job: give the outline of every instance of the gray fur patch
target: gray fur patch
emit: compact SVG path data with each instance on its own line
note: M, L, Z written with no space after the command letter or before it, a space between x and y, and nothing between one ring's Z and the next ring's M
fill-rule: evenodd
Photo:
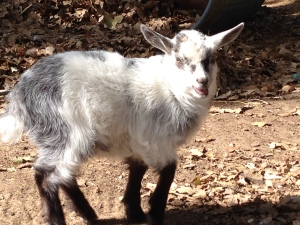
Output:
M138 67L137 66L137 62L138 64L139 60L135 58L126 58L125 61L126 59L126 64L129 69L132 68Z
M178 133L178 131L181 135L194 126L197 125L196 121L198 120L198 116L196 111L191 111L187 112L181 104L176 98L175 96L171 99L161 99L160 101L160 105L159 105L155 108L149 112L149 117L152 120L153 124L158 124L158 127L168 127L167 129L170 133L171 134ZM173 120L174 115L177 115L177 119Z
M59 108L62 104L62 96L61 77L64 72L64 66L62 58L58 55L43 58L39 61L30 69L22 75L19 82L10 94L8 98L12 100L10 106L19 111L18 114L23 117L25 127L25 131L29 132L29 135L41 149L49 149L56 150L59 148L64 148L69 138L69 134L70 132L68 126L59 113ZM18 106L14 106L13 104L19 104Z
M186 57L180 57L177 53L175 56L176 61L176 65L179 69L183 69L184 67L184 65L190 66L191 62L191 60Z
M87 57L93 57L91 58L97 59L103 62L107 61L106 60L106 58L102 51L83 51L82 53Z
M177 53L178 53L180 49L181 43L187 41L188 39L187 35L182 33L178 33L180 34L177 34L176 38L176 42L174 46L174 52Z
M208 73L210 68L209 69L211 62L212 64L212 52L208 50L206 50L204 57L201 61L201 64L204 69L204 71Z
M104 151L108 152L109 148L108 146L99 141L96 141L95 143L95 147L100 150L103 151Z

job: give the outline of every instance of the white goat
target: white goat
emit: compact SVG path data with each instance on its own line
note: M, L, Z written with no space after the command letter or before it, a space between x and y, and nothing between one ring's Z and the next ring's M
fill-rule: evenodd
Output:
M97 216L79 188L75 177L81 163L97 153L124 157L129 166L129 179L123 201L125 205L126 215L130 222L139 223L147 222L152 225L159 225L163 223L168 191L175 175L177 157L176 152L177 148L196 132L207 113L210 101L216 90L217 67L212 54L220 47L234 40L244 27L242 23L232 29L212 36L207 36L194 30L183 30L172 39L163 36L142 25L141 30L144 37L151 45L166 53L148 58L125 58L119 54L104 51L66 52L43 58L22 75L19 82L8 96L9 103L0 121L0 132L3 142L15 142L20 139L24 130L39 148L35 165L35 178L46 213L47 223L53 225L65 225L65 219L58 195L58 189L62 188L72 201L80 214L91 224L96 221ZM148 167L154 168L160 175L156 189L150 199L150 210L146 216L140 207L140 195L141 181Z

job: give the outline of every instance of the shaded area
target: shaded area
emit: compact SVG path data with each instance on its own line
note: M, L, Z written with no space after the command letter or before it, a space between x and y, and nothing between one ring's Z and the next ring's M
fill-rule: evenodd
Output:
M204 33L208 34L215 34L219 32L224 31L230 28L235 26L239 23L250 19L260 8L264 0L253 0L249 1L239 0L210 0L203 14L200 18L191 28L193 29L197 29Z
M284 196L280 203L275 204L271 202L257 198L254 202L246 203L229 207L223 207L217 204L214 206L204 205L200 207L182 209L178 209L166 211L165 225L181 225L185 224L194 225L240 225L247 224L251 225L264 224L271 224L276 225L291 224L299 218L300 196ZM102 219L97 221L94 225L124 225L128 224L126 219L115 219Z

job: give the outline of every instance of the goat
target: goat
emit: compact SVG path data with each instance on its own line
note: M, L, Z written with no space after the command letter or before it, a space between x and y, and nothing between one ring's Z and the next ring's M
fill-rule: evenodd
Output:
M128 222L156 225L163 224L165 207L170 186L173 181L177 163L176 149L196 132L206 116L210 102L216 91L216 78L218 70L213 54L220 47L234 40L244 27L242 23L233 28L212 36L207 36L195 30L183 30L170 39L152 30L145 25L141 25L141 31L145 39L153 46L163 51L164 55L158 55L147 58L126 58L115 52L100 51L71 51L42 58L28 70L23 73L15 87L7 96L8 104L0 120L0 133L4 143L15 143L21 139L23 131L27 133L38 148L35 166L35 179L46 214L48 225L66 225L65 219L58 194L59 187L70 197L80 215L91 225L96 221L97 215L77 185L76 175L82 162L97 154L122 157L129 166L129 177L123 201ZM149 166L158 172L159 178L156 188L149 201L150 209L147 215L142 211L140 195L141 181Z

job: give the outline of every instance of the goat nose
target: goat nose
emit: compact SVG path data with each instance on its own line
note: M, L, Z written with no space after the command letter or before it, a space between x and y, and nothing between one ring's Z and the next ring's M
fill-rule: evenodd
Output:
M208 78L197 78L197 82L200 84L204 85L205 87L208 83Z

